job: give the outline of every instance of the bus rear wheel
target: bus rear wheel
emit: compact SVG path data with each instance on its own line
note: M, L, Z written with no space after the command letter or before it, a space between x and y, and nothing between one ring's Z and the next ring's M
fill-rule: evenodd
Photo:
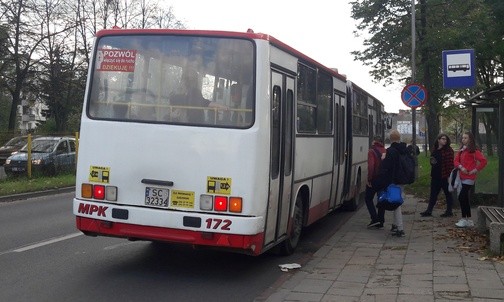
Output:
M299 242L303 226L304 216L304 212L303 201L301 197L297 195L295 206L292 224L292 228L290 233L287 239L280 244L280 254L285 256L293 254Z

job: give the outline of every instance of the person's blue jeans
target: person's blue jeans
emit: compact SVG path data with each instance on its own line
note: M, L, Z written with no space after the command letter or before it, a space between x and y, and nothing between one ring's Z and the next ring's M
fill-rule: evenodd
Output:
M374 188L367 186L366 185L365 198L365 202L372 221L374 222L378 221L383 222L383 216L381 220L380 221L379 216L377 213L376 207L374 202L374 198L377 192Z

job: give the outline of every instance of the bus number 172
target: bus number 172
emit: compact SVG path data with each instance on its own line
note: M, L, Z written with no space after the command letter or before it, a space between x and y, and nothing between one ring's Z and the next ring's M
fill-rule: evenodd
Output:
M206 219L206 228L209 229L217 229L229 231L230 230L230 226L232 223L232 221L228 219L217 219L210 218Z

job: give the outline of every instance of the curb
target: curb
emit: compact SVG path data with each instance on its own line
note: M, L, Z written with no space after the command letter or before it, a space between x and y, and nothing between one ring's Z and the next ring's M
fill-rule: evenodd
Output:
M3 202L10 202L18 200L23 200L25 199L37 197L51 195L56 194L67 193L75 191L75 186L70 187L58 188L55 189L40 191L24 193L17 194L4 196L0 196L0 203Z

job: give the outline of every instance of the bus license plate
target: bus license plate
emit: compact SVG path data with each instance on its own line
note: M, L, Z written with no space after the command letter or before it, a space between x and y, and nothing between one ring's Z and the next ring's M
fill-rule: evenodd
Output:
M169 189L158 188L154 187L146 187L145 194L145 205L154 206L164 207L168 207L169 193Z

